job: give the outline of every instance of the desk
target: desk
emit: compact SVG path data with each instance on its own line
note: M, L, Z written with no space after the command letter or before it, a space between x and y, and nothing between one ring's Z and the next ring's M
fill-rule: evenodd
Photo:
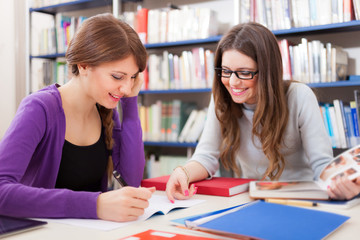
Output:
M174 219L212 211L229 207L250 201L248 193L245 193L231 197L220 197L204 195L195 195L194 198L207 200L204 202L189 208L178 210L174 210L165 215L156 215L143 222L137 223L110 231L104 231L79 227L58 223L50 222L43 228L7 237L6 240L70 240L74 239L95 240L114 240L133 234L150 229L160 230L185 234L192 235L213 237L215 236L206 233L183 229L171 225L169 221ZM333 208L323 207L317 207L311 209L318 209L346 215L352 217L326 239L331 240L335 239L344 240L359 239L360 233L360 204L349 209L342 210ZM164 195L164 191L158 191L154 194L159 194ZM222 239L220 237L215 238Z

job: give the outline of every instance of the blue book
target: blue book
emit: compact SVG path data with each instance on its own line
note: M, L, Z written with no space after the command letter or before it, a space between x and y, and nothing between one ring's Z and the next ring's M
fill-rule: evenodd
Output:
M194 215L182 218L175 219L171 220L171 223L175 225L186 226L185 221L193 221L206 217L211 216L222 213L235 208L238 207L245 205L247 203L239 205L238 205L223 209L215 211L204 213L206 214L202 214Z
M186 226L194 229L229 237L237 238L242 237L249 237L272 240L272 239L281 240L285 240L289 239L296 240L305 239L309 240L314 239L323 239L347 221L351 217L333 213L305 208L265 202L261 201L256 201L240 207L229 210L227 214L223 213L215 215L213 219L206 218L193 221L186 221Z

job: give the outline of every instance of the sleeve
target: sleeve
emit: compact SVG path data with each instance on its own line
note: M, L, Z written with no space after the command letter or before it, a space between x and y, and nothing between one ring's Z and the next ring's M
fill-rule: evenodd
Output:
M54 150L56 141L46 133L51 130L48 115L45 110L46 106L40 100L29 97L24 100L19 107L17 112L2 140L0 144L0 214L21 217L66 217L97 218L96 207L96 201L99 193L80 192L76 192L64 189L54 189L58 167L56 160L51 157L54 152L59 153ZM44 157L44 152L46 152L48 157ZM46 144L39 144L43 142Z
M215 107L213 98L212 96L209 104L207 116L204 128L201 137L193 155L188 161L198 161L201 165L205 167L211 178L219 168L219 161L218 161L220 154L220 146L222 139L221 134L220 125L215 113Z
M302 84L301 86L302 90L296 94L298 109L298 114L299 128L302 142L304 150L306 155L309 160L309 164L314 172L314 178L316 181L319 177L321 172L325 167L329 163L333 157L333 153L332 149L331 140L327 133L320 111L318 102L316 97L312 90L307 86Z
M144 147L142 139L142 131L138 111L137 100L137 96L133 97L125 98L121 98L122 118L122 122L120 123L119 115L117 111L114 111L114 126L113 137L115 141L115 145L113 149L113 153L114 169L117 169L128 185L136 187L140 186L143 175L145 163Z

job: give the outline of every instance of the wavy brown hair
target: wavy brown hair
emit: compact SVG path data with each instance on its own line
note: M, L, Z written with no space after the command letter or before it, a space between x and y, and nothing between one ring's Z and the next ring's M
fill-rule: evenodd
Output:
M91 17L85 20L75 34L70 43L65 56L70 69L75 76L79 76L78 64L86 64L94 67L104 63L123 59L131 55L135 57L139 72L142 72L146 66L147 53L137 34L129 25L122 21L117 19L111 14L106 13ZM105 129L105 141L107 149L112 152L114 141L112 137L114 124L112 119L113 115L113 109L108 109L98 104L100 115L102 120L102 124ZM110 177L113 170L112 156L110 154L108 162L108 176Z
M257 103L253 118L252 139L253 143L255 137L258 137L262 145L262 149L269 162L268 168L263 175L263 179L268 178L275 180L279 178L283 171L285 162L284 157L281 152L281 148L283 141L284 132L286 128L288 119L288 110L286 92L290 83L283 80L282 60L280 50L275 35L265 27L259 24L251 22L252 23L240 24L235 26L222 38L217 47L215 55L215 67L222 67L222 56L225 51L234 49L252 58L257 64L258 68L256 97ZM236 174L240 175L240 170L235 160L235 155L240 147L240 130L237 119L243 117L242 104L238 104L233 101L229 93L221 81L221 77L216 74L214 78L213 91L216 115L220 123L223 140L221 145L220 160L226 169L233 169Z

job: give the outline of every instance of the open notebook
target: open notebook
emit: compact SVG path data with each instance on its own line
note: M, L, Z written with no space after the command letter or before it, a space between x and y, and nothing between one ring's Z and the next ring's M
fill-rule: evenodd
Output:
M5 216L0 216L0 238L11 235L31 230L36 229L46 224L48 223L44 221L21 218L17 218Z

